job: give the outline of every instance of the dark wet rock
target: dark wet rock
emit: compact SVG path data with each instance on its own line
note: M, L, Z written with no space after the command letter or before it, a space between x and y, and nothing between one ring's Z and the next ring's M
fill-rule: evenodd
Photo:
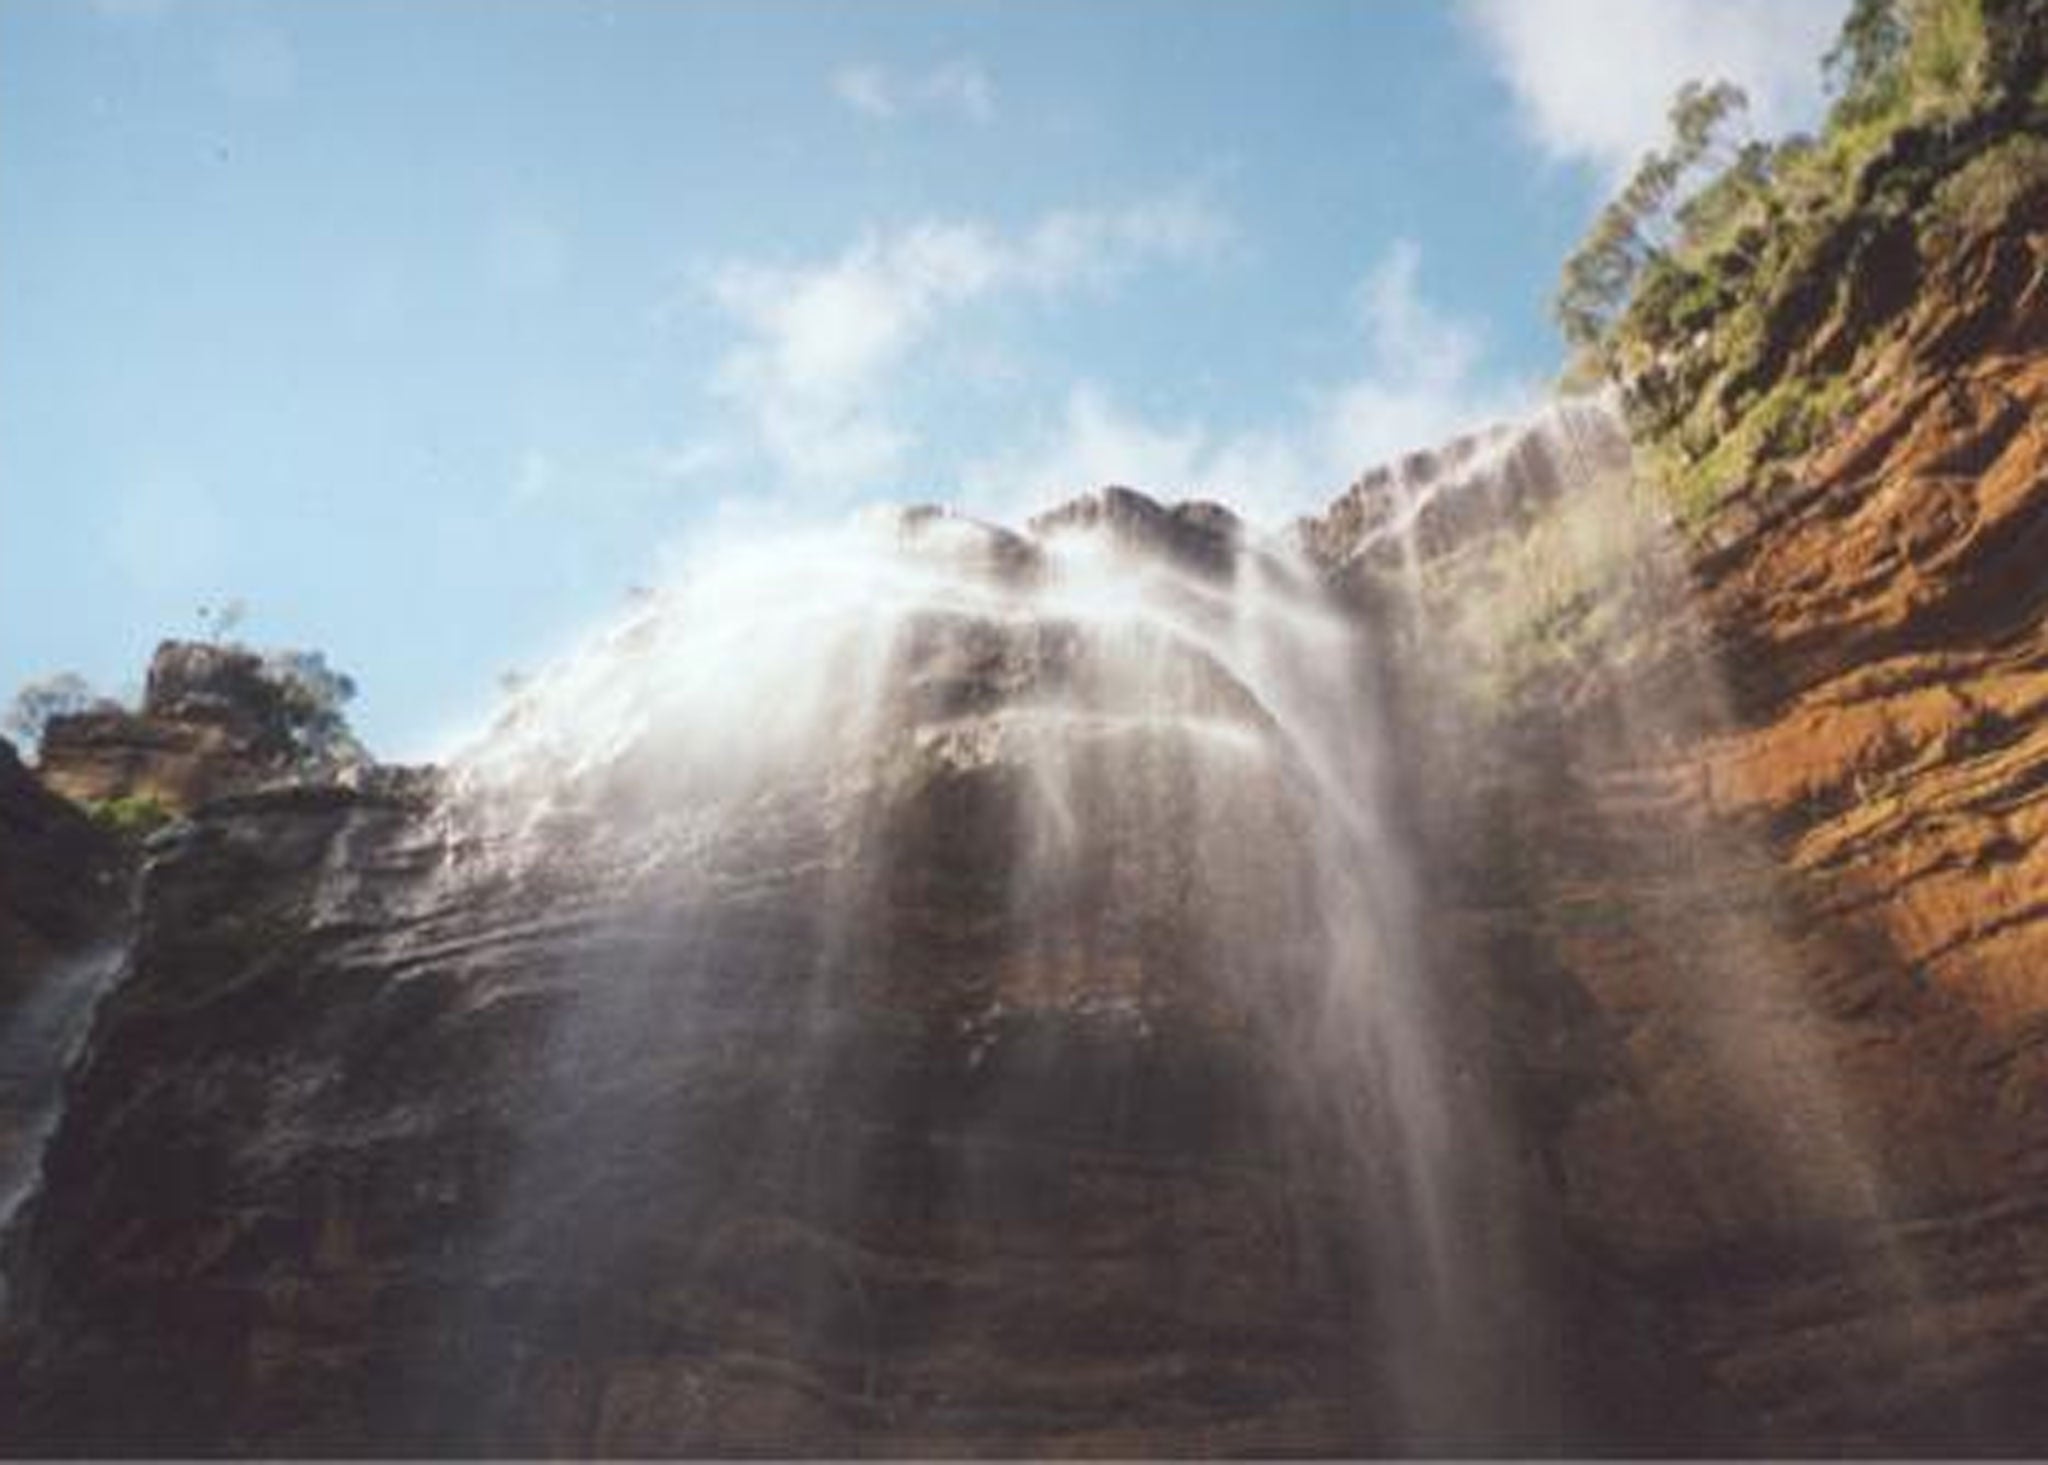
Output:
M1207 501L1189 501L1168 505L1126 487L1109 486L1034 517L1029 525L1033 534L1042 538L1077 528L1106 528L1116 540L1141 551L1163 555L1169 562L1208 574L1225 575L1233 568L1242 534L1242 524L1228 508Z
M1091 675L1089 650L1072 627L956 617L920 622L904 649L912 726L884 765L769 791L718 846L620 862L566 825L538 865L505 865L490 823L455 822L418 787L256 791L209 803L154 845L130 975L107 1000L8 1266L17 1283L0 1442L17 1451L405 1453L1349 1453L1395 1446L1400 1351L1365 1315L1402 1305L1365 1287L1370 1236L1354 1224L1375 1173L1316 1086L1283 1081L1321 1021L1302 970L1314 957L1304 873L1282 862L1212 888L1201 844L1283 848L1303 811L1284 763L1191 800L1203 747L1165 720L1144 763L1109 757L1115 720L1074 732L1075 802L1091 811L1063 878L1019 878L1032 792L1013 713ZM1208 719L1265 732L1202 668L1172 680ZM1162 803L1188 811L1173 840L1133 841ZM1492 1417L1459 1422L1473 1440L1501 1437Z
M956 514L940 506L922 505L901 510L895 518L904 541L969 571L985 575L1003 585L1029 585L1043 570L1043 555L1038 545L1028 536Z
M1365 473L1321 512L1298 522L1294 532L1314 564L1355 594L1373 574L1395 571L1408 562L1446 559L1470 552L1492 539L1525 535L1559 497L1595 476L1628 472L1630 448L1625 434L1609 414L1595 405L1565 403L1530 426L1496 428L1459 438L1434 451L1414 453Z
M90 1009L111 974L124 933L133 851L126 843L96 826L72 805L44 789L18 759L11 744L0 739L0 1229L34 1178L42 1143L55 1117L64 1069L84 1031ZM5 1287L0 1284L0 1311L4 1311Z
M71 803L50 793L22 763L12 745L0 739L0 1011L11 991L56 957L76 954L104 941L124 902L128 860L119 840L99 828Z

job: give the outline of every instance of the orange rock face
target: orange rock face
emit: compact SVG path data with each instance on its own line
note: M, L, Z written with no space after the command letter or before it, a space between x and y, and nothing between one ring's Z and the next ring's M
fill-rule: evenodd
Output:
M1646 1451L1937 1453L2038 1450L2048 1431L2038 1380L2048 1368L2048 717L2048 186L2037 183L1965 222L1881 225L1882 247L1837 251L1849 262L1776 346L1775 366L1847 405L1801 457L1767 465L1682 531L1626 472L1595 472L1610 456L1562 420L1530 434L1566 463L1561 493L1534 490L1559 474L1493 474L1514 502L1439 535L1390 533L1403 498L1368 478L1303 536L1402 644L1396 667L1441 873L1434 916L1488 996L1539 1172L1532 1208L1552 1207L1570 1334L1564 1370L1596 1402L1597 1437ZM1613 1367L1625 1349L1649 1369L1633 1382ZM1405 498L1432 507L1435 480Z
M2038 193L1942 260L1907 321L1867 374L1875 398L1793 474L1782 505L1739 501L1730 512L1752 520L1701 567L1710 612L1741 659L1735 670L1755 693L1748 725L1710 753L1716 806L1767 813L1798 868L1813 874L1832 911L1881 932L1906 963L2003 1029L2048 1009L2048 591L2048 190Z
M1923 245L1914 288L1857 357L1848 415L1802 460L1745 486L1713 511L1689 565L1695 618L1727 691L1718 715L1692 724L1618 696L1623 734L1591 737L1582 807L1604 841L1574 871L1582 894L1617 911L1607 928L1554 935L1563 963L1623 1032L1622 1089L1584 1106L1564 1131L1567 1203L1602 1248L1653 1243L1674 1283L1718 1412L1754 1419L1775 1447L1905 1450L2039 1447L2042 1425L2018 1381L2037 1375L2048 1312L2048 1087L2048 410L2048 189L2038 187L1972 233ZM1660 1183L1660 1167L1716 1202L1692 1217L1702 1246L1687 1256L1687 1227L1645 1200L1689 1192ZM1752 1255L1740 1277L1698 1270L1718 1246ZM1684 1020L1700 1004L1725 1003L1724 1020ZM1795 1265L1799 1235L1832 1237ZM1554 904L1538 923L1570 927Z

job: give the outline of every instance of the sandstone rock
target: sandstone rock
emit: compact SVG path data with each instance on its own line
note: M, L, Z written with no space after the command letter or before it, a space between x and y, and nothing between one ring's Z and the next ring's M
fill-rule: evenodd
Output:
M2036 188L1972 230L1929 236L1910 292L1887 294L1901 268L1873 250L1845 294L1857 318L1785 320L1781 356L1849 354L1828 332L1857 336L1857 408L1807 456L1718 504L1673 572L1691 594L1597 595L1625 612L1547 662L1489 736L1445 750L1463 778L1495 792L1456 807L1439 826L1453 870L1471 870L1461 922L1512 934L1493 978L1502 987L1540 977L1572 989L1578 1079L1560 1093L1548 1063L1530 1076L1556 1120L1544 1147L1583 1275L1623 1274L1675 1334L1692 1427L1736 1449L1975 1453L2033 1449L2048 1431L2038 1392L2048 1300L2048 1112L2041 1104L2047 868L2040 858L2048 771L2048 440L2041 435L2048 198ZM1472 567L1443 559L1428 570L1442 615L1481 584ZM1670 541L1647 532L1643 558L1669 560ZM1523 1017L1525 1044L1547 1032Z
M171 812L185 812L211 799L290 774L301 760L283 690L256 653L237 647L170 641L160 644L150 666L143 705L139 711L93 711L52 718L44 732L37 771L45 786L80 804L135 798L153 800Z

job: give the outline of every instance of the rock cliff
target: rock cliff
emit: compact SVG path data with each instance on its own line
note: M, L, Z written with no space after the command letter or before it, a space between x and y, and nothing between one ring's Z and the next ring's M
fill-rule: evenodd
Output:
M1641 1447L1970 1453L2038 1450L2048 1433L2035 1382L2048 1366L2048 1210L2042 964L2048 953L2048 448L2043 351L2048 344L2048 176L2017 143L1966 129L1879 163L1910 178L1914 202L1822 278L1792 277L1772 366L1740 398L1769 408L1822 360L1835 413L1680 522L1611 427L1567 415L1539 428L1481 478L1496 503L1464 524L1432 508L1488 457L1485 443L1463 445L1419 475L1369 476L1305 532L1359 599L1402 625L1416 663L1404 702L1430 787L1462 779L1470 794L1440 810L1433 831L1451 912L1504 1003L1537 983L1549 1003L1505 1014L1530 1085L1524 1112L1551 1114L1541 1147L1581 1276L1658 1311L1688 1414L1612 1423ZM1672 418L1651 381L1650 437Z
M1319 988L1332 928L1359 921L1372 888L1318 861L1300 760L1263 704L1195 642L1102 632L1082 602L1012 600L1058 580L1061 543L1124 557L1196 625L1252 566L1228 514L1112 490L1038 522L1028 538L913 512L897 532L976 600L924 602L886 638L889 722L877 739L837 697L858 655L831 654L822 680L769 688L782 701L819 689L828 737L794 736L764 712L738 753L723 721L696 743L690 702L564 782L548 753L545 803L519 807L521 784L385 774L354 787L281 787L212 800L152 844L129 973L105 1003L8 1263L17 1279L6 1442L35 1450L349 1452L1327 1452L1397 1449L1419 1416L1443 1442L1545 1437L1555 1406L1533 1375L1500 1374L1523 1293L1486 1286L1500 1237L1459 1237L1456 1254L1481 1303L1434 1339L1424 1262L1394 1215L1408 1186L1383 1109L1320 1080L1334 1062L1352 1075L1350 997ZM1509 1160L1471 1167L1448 1203L1482 1234L1520 1178ZM657 606L609 651L639 688L642 662L703 623ZM503 739L548 748L546 702L515 711ZM703 839L696 811L741 797ZM1464 1385L1507 1379L1461 1415ZM1435 1119L1480 1099L1447 1092Z
M132 947L71 1078L35 1193L7 1235L0 1445L44 1452L1366 1453L1380 1451L2039 1453L2048 1434L2048 638L2048 185L1968 128L1896 150L1903 213L1820 253L1827 276L1793 278L1754 359L1699 368L1737 416L1824 367L1831 409L1713 500L1674 516L1607 407L1582 404L1371 473L1301 530L1302 560L1258 543L1223 510L1108 489L1011 534L916 510L896 530L949 589L891 632L888 657L830 656L834 686L879 676L896 717L879 740L830 696L793 711L833 730L784 760L784 708L746 723L745 755L634 726L595 760L546 744L547 706L515 707L503 737L544 751L550 799L451 772L378 770L343 785L214 777L211 749L270 747L207 700L226 663L152 681L150 714L185 729L161 747L125 723L60 725L46 775L76 797L155 791L192 814L148 846ZM1041 604L1063 535L1108 546L1184 628L1232 625L1256 589L1346 665L1339 684L1383 719L1380 822L1354 849L1407 851L1405 881L1331 888L1312 847L1336 800L1288 713L1205 639L1102 638L1072 606ZM1440 1200L1463 1289L1439 1295L1430 1250L1383 1239L1421 1225L1380 1091L1400 1045L1331 1056L1349 1016L1313 978L1343 913L1394 884L1423 912L1413 967L1443 1034L1433 1093L1460 1152ZM119 926L118 903L47 872L119 870L119 857L0 757L0 979L45 970ZM653 612L606 652L631 667L690 617ZM1395 1331L1450 1295L1472 1328ZM2038 84L2038 56L2009 33L2001 66ZM1639 418L1686 368L1635 383ZM620 822L691 839L612 841ZM684 680L677 717L718 696Z
M158 647L149 667L142 706L136 711L114 708L53 716L43 733L36 771L46 787L80 805L137 800L169 813L183 813L211 799L315 772L303 734L309 710L292 679L278 674L258 653L237 646L167 640Z

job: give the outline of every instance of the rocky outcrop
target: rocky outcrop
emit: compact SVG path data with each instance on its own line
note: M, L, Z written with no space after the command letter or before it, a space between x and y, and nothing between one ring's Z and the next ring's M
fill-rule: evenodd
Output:
M78 804L144 799L176 814L216 798L292 774L304 755L293 735L293 713L285 686L266 671L262 657L241 647L167 640L153 656L141 710L96 710L53 717L43 733L37 771L44 785Z
M1904 1238L1899 1244L1925 1296L1921 1350L1898 1366L1903 1388L1970 1402L1987 1426L1968 1445L2039 1448L2048 1424L2020 1401L2048 1358L2048 1115L2040 1101L2048 1075L2048 582L2048 360L2048 184L2036 182L1958 233L1931 236L1917 265L1923 282L1865 351L1857 409L1802 459L1729 502L1697 567L1703 607L1734 679L1736 719L1696 749L1697 802L1720 818L1757 824L1802 893L1811 930L1835 934L1859 955L1861 1000L1898 1012L1881 1044L1835 1057L1858 1084Z
M1406 562L1443 562L1469 550L1475 541L1501 536L1522 537L1561 496L1589 478L1627 464L1628 443L1604 409L1595 404L1566 402L1553 407L1541 430L1502 425L1368 471L1319 513L1301 521L1295 530L1306 552L1331 578L1354 593L1369 593L1370 581L1361 571L1394 569Z
M1127 487L1109 486L1035 517L1029 525L1033 533L1044 537L1075 529L1106 528L1114 541L1160 555L1171 562L1208 574L1227 574L1233 567L1243 539L1242 525L1229 509L1213 502L1191 501L1166 506Z

